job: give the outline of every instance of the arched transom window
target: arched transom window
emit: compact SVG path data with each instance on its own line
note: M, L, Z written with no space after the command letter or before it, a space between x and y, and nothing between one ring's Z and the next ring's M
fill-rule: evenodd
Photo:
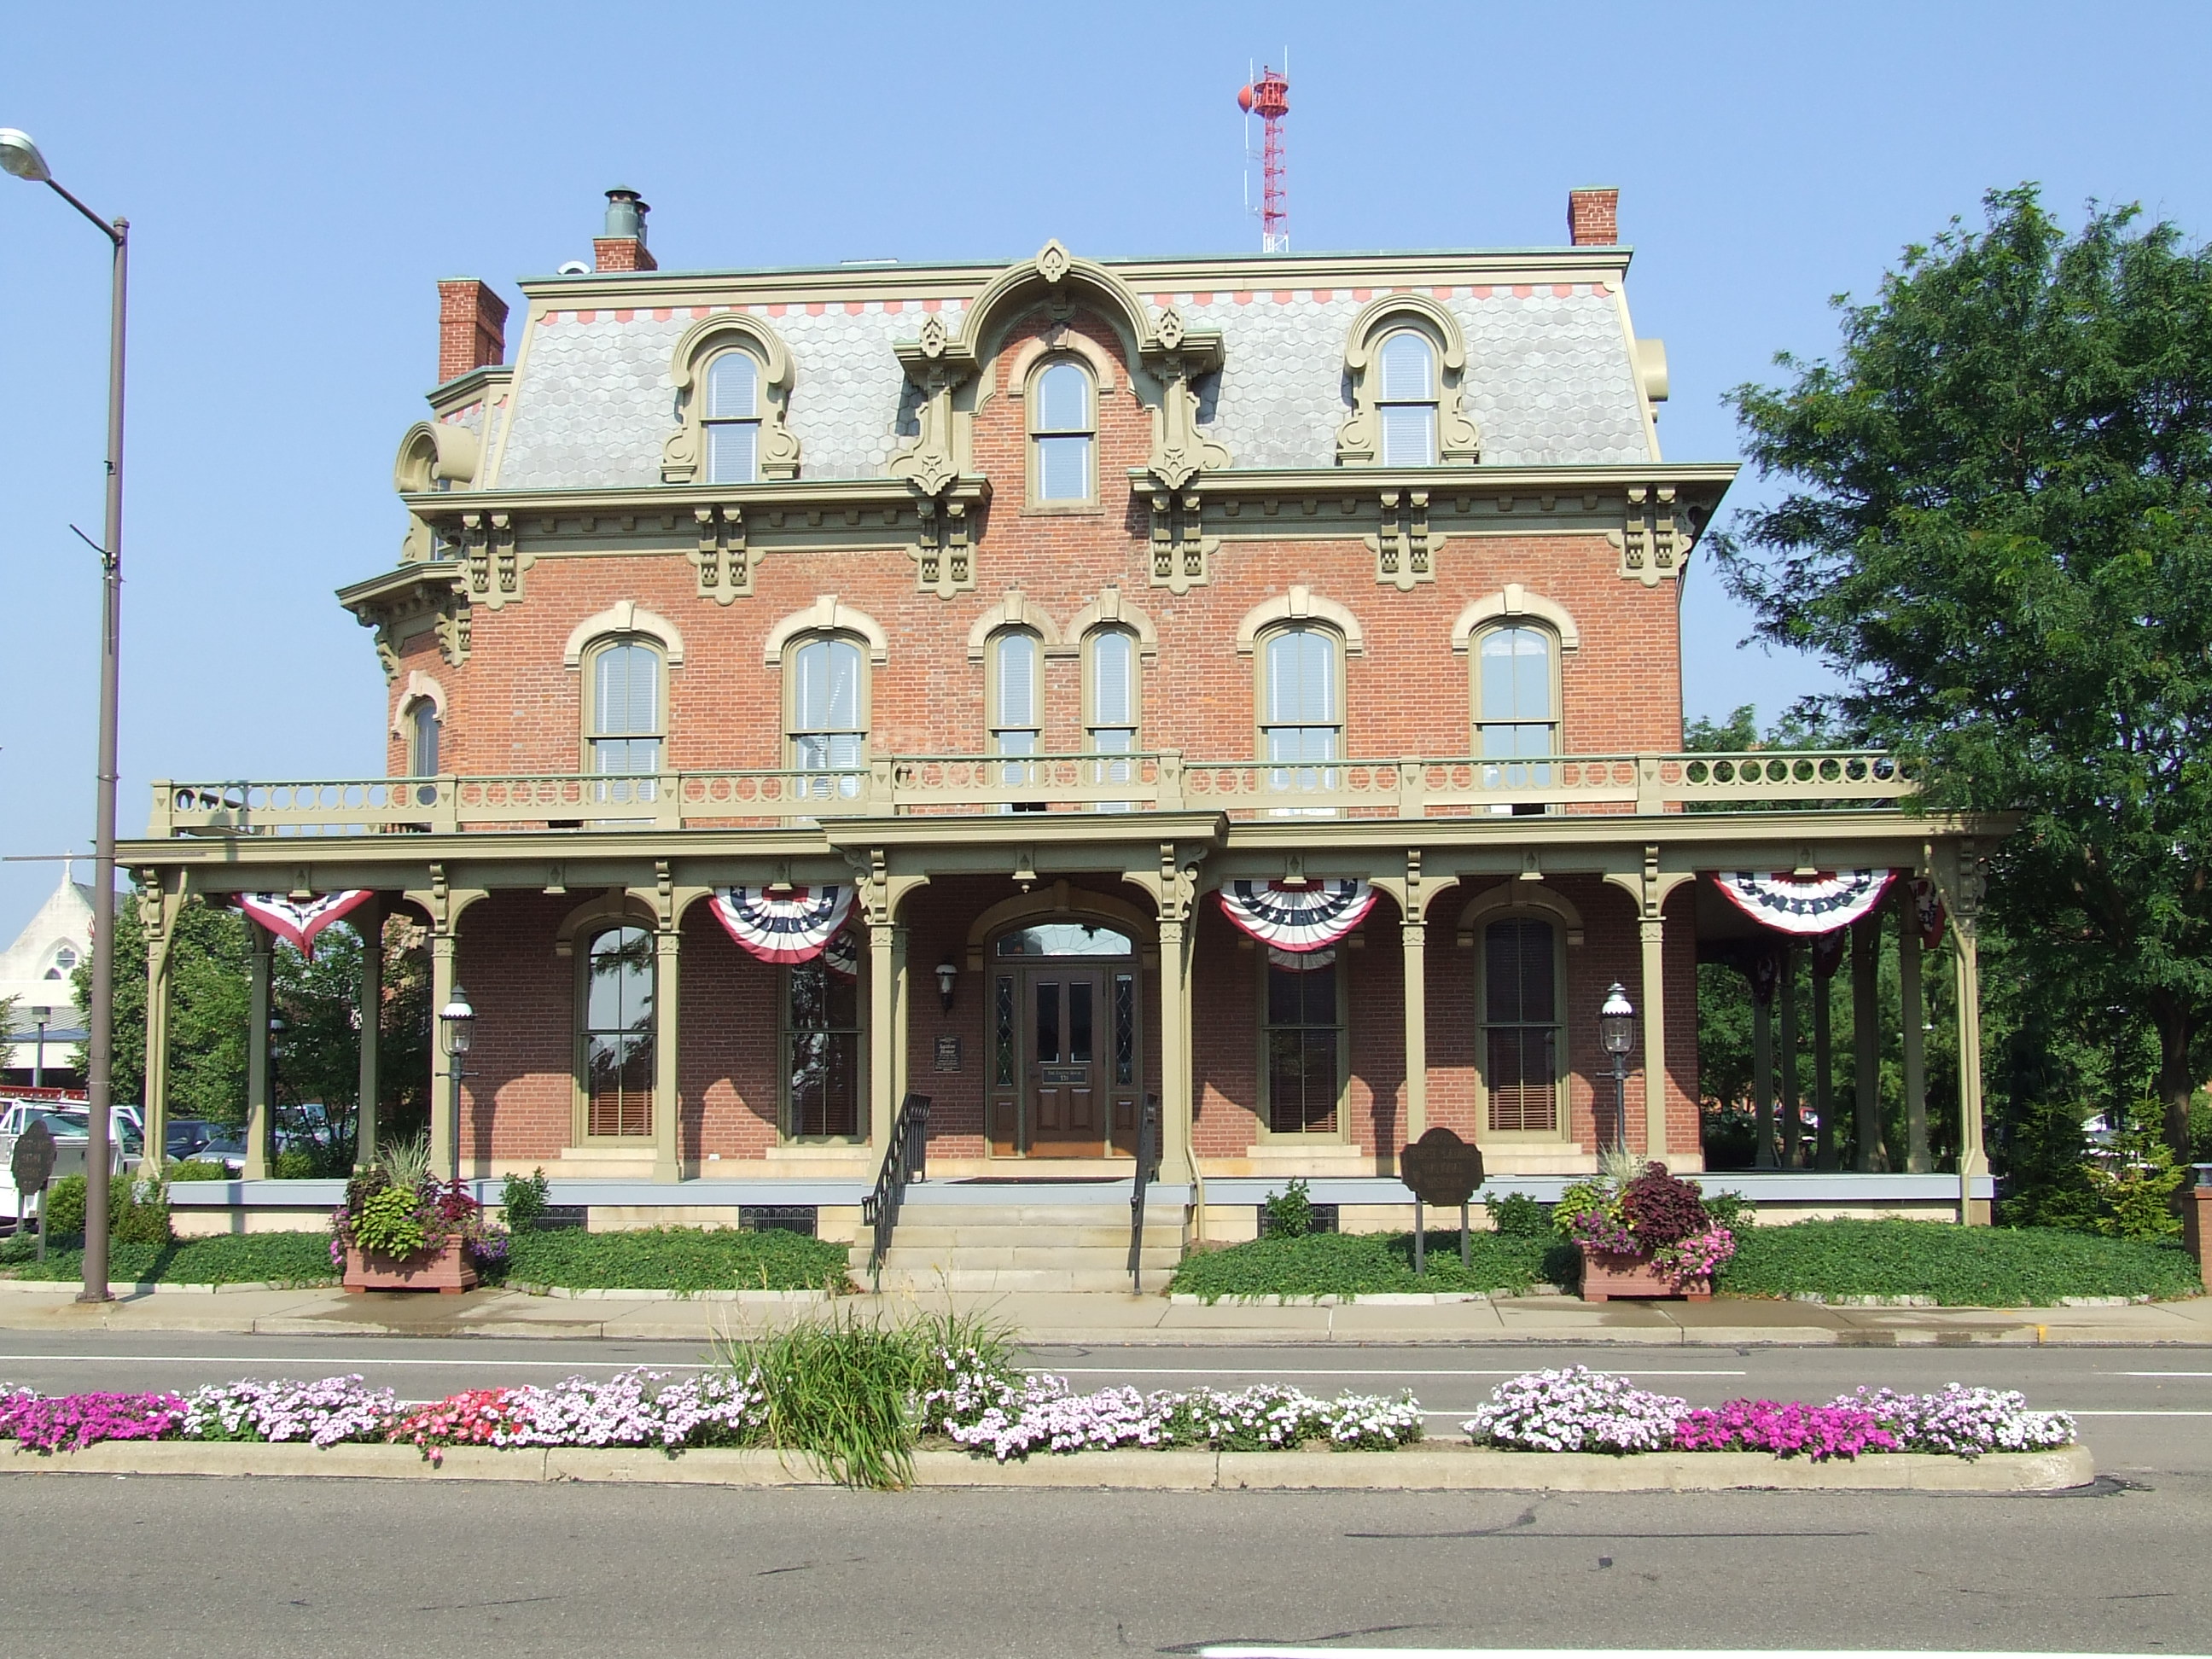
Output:
M708 483L749 483L757 480L761 407L760 366L750 354L739 349L721 352L712 360L707 370L704 424Z
M1423 466L1434 465L1437 459L1437 381L1434 348L1425 335L1411 329L1401 329L1387 336L1377 352L1380 385L1376 404L1381 429L1382 465L1388 466Z

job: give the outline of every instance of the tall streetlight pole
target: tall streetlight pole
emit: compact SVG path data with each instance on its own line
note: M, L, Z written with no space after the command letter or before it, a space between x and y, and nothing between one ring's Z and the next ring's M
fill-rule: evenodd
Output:
M57 181L32 138L16 129L0 129L0 169L27 182L46 184L109 239L112 250L109 386L104 532L99 551L104 573L93 917L94 933L88 1030L86 1241L82 1256L82 1303L108 1300L108 1228L115 942L115 893L125 372L128 242L128 220L106 221Z

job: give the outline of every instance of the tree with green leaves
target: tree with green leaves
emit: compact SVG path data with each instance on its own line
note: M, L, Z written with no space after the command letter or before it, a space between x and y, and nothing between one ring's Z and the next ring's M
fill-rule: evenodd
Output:
M2084 1008L2140 1010L2156 1034L2156 1085L2169 1145L2188 1146L2188 1106L2212 1011L2212 258L2166 223L2140 227L2136 210L2092 210L2070 236L2025 186L1990 194L1981 231L1954 223L1929 246L1910 247L1871 305L1838 297L1843 340L1833 361L1777 360L1790 383L1732 394L1752 459L1788 491L1715 541L1725 578L1768 640L1818 654L1843 683L1807 711L1860 738L1926 757L1930 809L2018 813L2021 829L1993 851L1992 921L2014 940L2033 941L2037 971Z

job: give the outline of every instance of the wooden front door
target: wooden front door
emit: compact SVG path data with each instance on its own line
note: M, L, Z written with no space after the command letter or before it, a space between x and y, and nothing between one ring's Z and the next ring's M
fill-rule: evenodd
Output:
M995 964L993 975L990 1112L992 1151L1000 1155L1080 1158L1133 1154L1139 1066L1136 1026L1137 982L1134 968L1065 959L1023 964Z

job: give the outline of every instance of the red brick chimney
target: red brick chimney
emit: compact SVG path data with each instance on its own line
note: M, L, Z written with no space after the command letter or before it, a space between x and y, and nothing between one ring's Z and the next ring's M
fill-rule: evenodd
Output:
M1576 246L1611 246L1618 244L1618 188L1608 187L1589 187L1570 190L1568 219L1571 243Z
M486 284L471 277L440 281L440 331L439 384L444 384L477 368L504 362L504 325L509 307Z
M594 240L595 269L599 273L649 271L657 270L657 263L646 243L646 219L650 210L635 191L623 187L607 191L608 204L603 235Z

